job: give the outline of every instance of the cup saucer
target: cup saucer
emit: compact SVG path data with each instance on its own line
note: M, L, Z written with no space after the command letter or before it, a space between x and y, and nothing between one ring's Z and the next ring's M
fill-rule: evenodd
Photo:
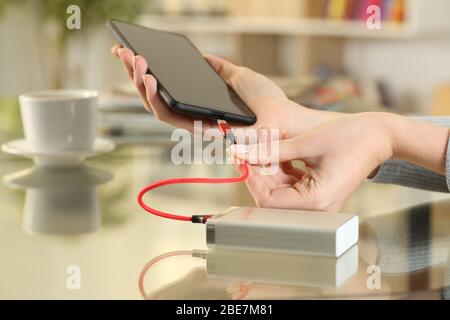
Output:
M114 150L115 146L114 142L110 140L102 138L96 138L92 149L84 150L52 151L54 150L33 150L25 139L14 140L1 145L2 151L9 154L33 159L36 165L43 166L62 167L75 166L80 164L87 158Z

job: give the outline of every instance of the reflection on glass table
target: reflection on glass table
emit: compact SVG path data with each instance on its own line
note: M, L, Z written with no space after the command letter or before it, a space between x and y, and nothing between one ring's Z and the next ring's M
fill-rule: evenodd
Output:
M99 201L96 186L108 182L113 177L109 173L84 166L64 168L41 167L37 166L6 175L3 183L13 188L25 189L23 228L27 231L48 234L76 234L94 231L100 227L100 216Z
M197 258L204 259L206 264L205 269L206 278L213 282L222 283L227 283L227 279L231 283L239 282L239 288L250 289L243 284L254 283L260 283L276 285L301 286L317 288L335 288L340 287L352 277L358 268L358 247L356 244L339 258L318 256L311 256L299 254L241 250L221 249L217 248L207 251L200 250L184 251L176 251L163 254L149 261L143 268L139 277L139 289L144 299L153 298L145 292L144 283L146 275L153 266L168 258L178 256L190 256ZM154 296L157 297L165 294L164 289L160 289ZM240 292L239 297L246 298L245 292ZM223 292L229 292L229 288L225 287Z
M450 203L444 202L433 205L425 205L402 211L386 214L365 220L361 226L361 237L359 245L354 246L339 258L320 257L292 254L220 249L167 252L152 259L141 269L138 286L144 299L206 299L211 298L242 299L357 298L397 299L422 298L448 299L450 280L450 222L448 218ZM183 277L173 274L174 280L150 291L146 290L146 285L150 286L158 271L157 266L164 268L171 264L180 263L180 256L189 257L201 265L191 268Z
M0 177L5 183L0 184L0 299L88 299L109 298L142 299L138 285L139 274L148 261L162 254L179 250L189 252L186 256L172 257L155 264L145 275L143 283L147 297L151 299L177 298L234 299L283 298L372 298L448 297L449 270L450 198L446 195L393 186L364 183L352 197L343 211L358 214L361 222L356 273L352 272L355 261L348 267L340 262L325 264L321 270L314 261L314 278L305 264L310 258L296 257L279 265L272 263L262 268L262 256L243 252L235 253L231 251L221 256L210 255L208 260L192 256L192 249L206 250L204 225L169 221L146 214L136 203L136 195L142 187L157 180L179 177L229 177L237 174L231 165L174 165L171 160L172 145L168 134L163 140L167 143L150 143L151 138L119 144L115 151L86 160L86 166L75 170L49 172L31 168L33 162L0 152ZM208 186L170 186L156 190L145 199L156 208L185 215L207 212L219 215L234 206L253 207L254 203L244 184ZM0 102L0 143L22 138L18 105L12 98L7 104ZM78 265L81 271L81 288L73 291L67 287L68 267ZM378 266L381 272L380 289L368 289L378 283L369 271L371 266ZM299 263L303 268L285 268Z

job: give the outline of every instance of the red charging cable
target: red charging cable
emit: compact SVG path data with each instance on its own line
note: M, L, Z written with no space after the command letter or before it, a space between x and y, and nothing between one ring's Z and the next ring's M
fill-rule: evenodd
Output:
M184 250L182 251L174 251L162 254L154 258L147 263L141 271L139 276L138 283L138 287L141 294L144 299L149 299L149 297L146 293L144 287L144 279L147 272L150 268L159 262L165 259L176 256L191 256L193 255L193 251L188 251Z
M160 211L149 206L143 201L143 196L148 192L152 190L163 186L177 184L213 184L236 183L245 181L247 178L249 173L248 168L246 163L239 164L242 172L241 176L228 178L175 178L156 182L142 189L137 196L137 203L146 211L160 217L174 220L185 221L190 221L193 223L205 223L212 215L201 215L185 216L177 215ZM218 126L227 142L230 143L235 143L234 136L229 125L225 122L219 122Z

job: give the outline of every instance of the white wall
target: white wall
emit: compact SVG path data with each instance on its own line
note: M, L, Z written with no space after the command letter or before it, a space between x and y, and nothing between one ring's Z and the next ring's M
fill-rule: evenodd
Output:
M377 40L348 40L345 47L345 65L349 71L363 81L375 79L385 80L391 87L397 103L403 111L424 111L430 106L435 86L443 82L450 82L450 39L446 38L438 39L394 40L381 41ZM0 18L0 38L2 42L0 64L0 95L15 95L27 91L48 88L50 84L45 76L45 71L50 69L52 61L42 62L37 49L37 34L45 34L39 25L35 23L29 9L21 7ZM100 28L100 32L90 33L81 42L72 43L69 55L71 63L67 71L70 79L68 87L83 87L93 89L103 89L112 83L127 80L121 68L108 52L114 41L106 28Z
M397 103L401 110L417 112L426 112L432 103L433 91L437 85L446 82L450 84L450 38L437 38L435 39L427 39L384 41L350 40L345 47L345 65L347 69L361 80L376 79L385 80L392 89Z

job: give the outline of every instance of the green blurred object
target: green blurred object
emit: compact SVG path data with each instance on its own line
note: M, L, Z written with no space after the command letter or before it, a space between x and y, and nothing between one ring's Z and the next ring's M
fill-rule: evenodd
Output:
M39 36L42 38L38 41L43 46L54 49L52 56L55 56L52 60L56 70L52 78L52 89L59 89L63 87L63 71L66 61L68 40L73 37L85 36L97 27L104 25L108 19L113 18L131 21L152 1L150 0L57 0L0 0L0 18L4 17L8 7L23 5L27 5L30 10L39 22L39 30L48 30L44 27L50 25L54 34L47 32ZM76 5L80 8L81 30L71 30L66 27L66 20L71 15L67 13L67 7Z
M149 1L143 0L84 0L2 0L0 3L0 14L3 14L7 8L13 5L21 5L27 3L33 3L40 12L35 13L41 14L46 18L59 22L61 26L65 26L67 15L66 11L69 6L76 5L80 7L82 13L81 17L83 26L88 28L97 26L105 22L111 17L128 20L134 19L143 7ZM68 33L66 28L62 28L63 33Z
M20 111L18 102L16 98L0 98L0 143L19 138L23 136L21 123L20 116Z
M6 11L8 7L14 4L14 5L21 4L25 2L25 0L4 0L0 1L0 17Z

